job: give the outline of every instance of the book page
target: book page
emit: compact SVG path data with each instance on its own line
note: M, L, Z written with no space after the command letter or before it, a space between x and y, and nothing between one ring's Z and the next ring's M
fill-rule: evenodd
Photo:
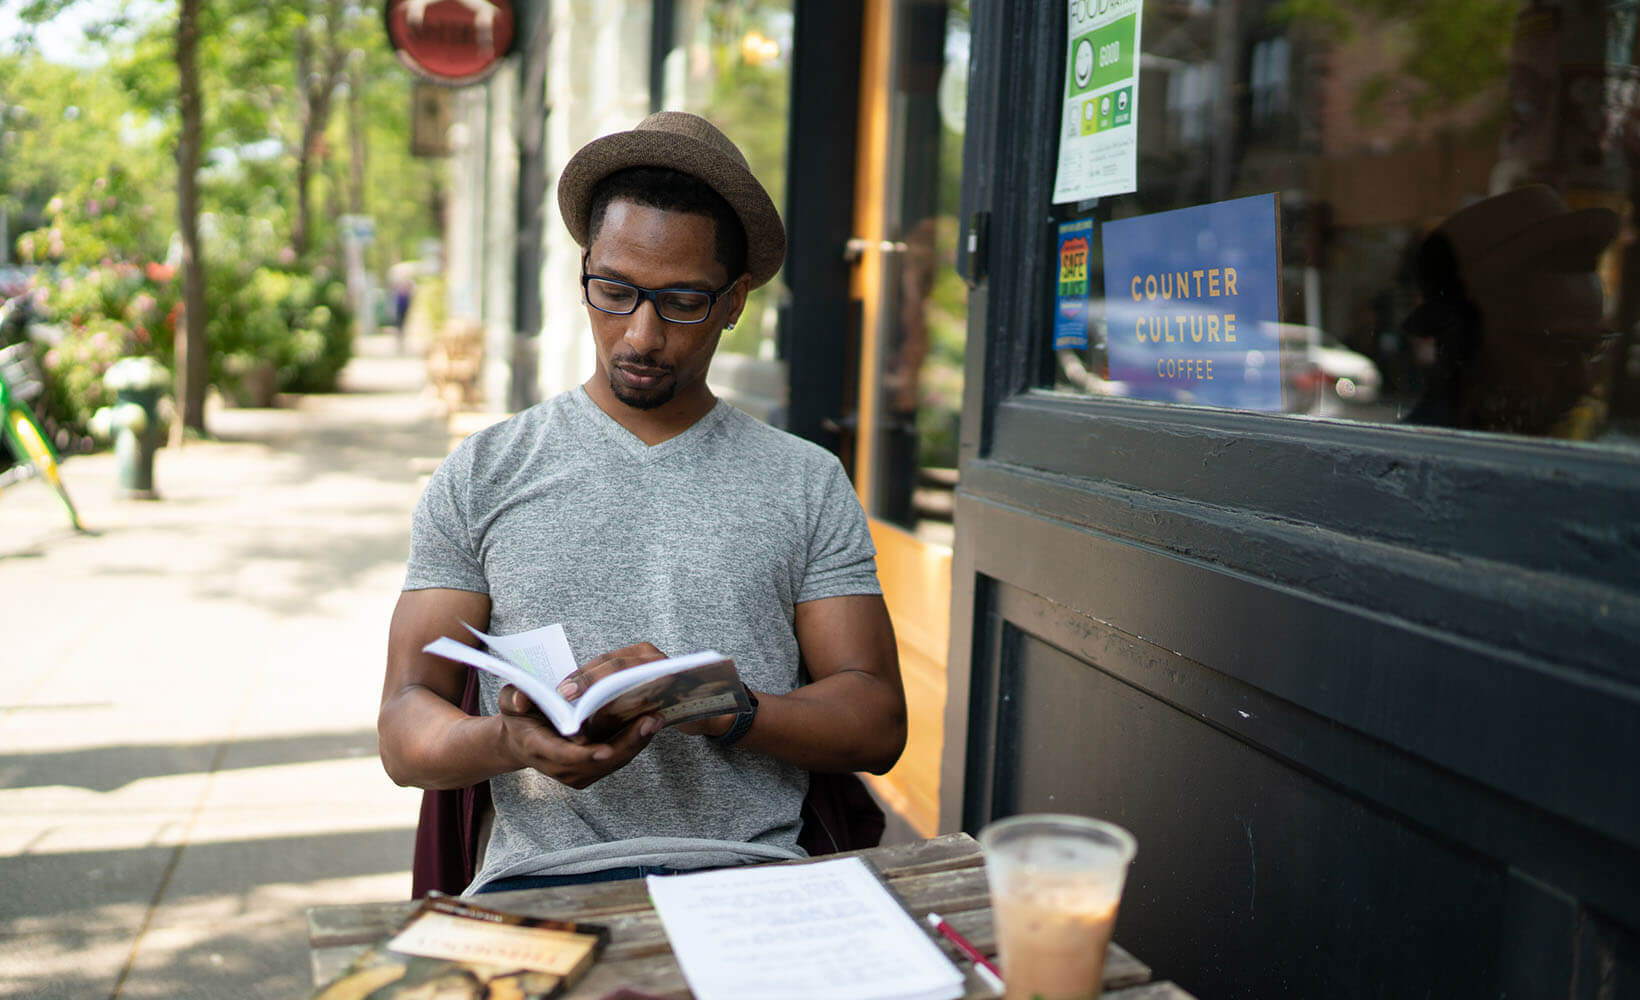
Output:
M569 734L578 731L580 723L571 704L557 694L549 682L503 659L459 642L446 636L441 637L423 647L424 651L443 656L486 671L519 688L534 702L561 733Z
M768 865L675 876L650 876L647 886L686 979L697 1000L953 1000L964 993L964 977L875 874L857 857L806 864Z
M463 622L464 626L498 655L531 673L548 681L548 687L554 687L576 669L576 662L562 624L557 623L525 632L501 636L487 634Z

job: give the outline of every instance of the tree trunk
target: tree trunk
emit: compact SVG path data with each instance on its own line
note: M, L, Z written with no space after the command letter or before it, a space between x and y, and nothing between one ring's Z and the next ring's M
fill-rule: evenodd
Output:
M311 243L311 224L310 187L315 171L313 159L327 129L334 91L345 64L346 54L339 36L345 10L342 0L328 0L324 12L324 38L311 37L309 25L298 29L296 40L296 61L301 120L301 145L297 153L297 210L292 229L292 246L299 257L306 255Z
M176 61L178 70L181 131L177 151L178 180L177 185L184 299L183 328L176 342L176 397L178 412L172 435L173 444L181 445L184 431L190 429L202 434L206 432L204 413L208 366L203 263L199 244L198 221L199 207L197 173L201 155L203 110L197 59L199 9L201 0L180 0L176 39Z
M363 215L366 211L364 190L367 167L367 125L364 109L364 90L366 83L362 53L356 53L351 57L354 64L349 79L349 92L348 121L350 144L350 212L356 215Z

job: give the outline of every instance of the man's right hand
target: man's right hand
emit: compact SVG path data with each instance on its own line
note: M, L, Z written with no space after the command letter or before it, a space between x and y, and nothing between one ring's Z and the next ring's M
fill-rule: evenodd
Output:
M528 697L511 685L506 685L498 696L503 739L507 753L517 761L519 767L530 767L572 788L583 789L624 766L646 747L662 726L657 716L644 716L625 727L612 740L602 743L586 743L583 737L565 738L556 731Z

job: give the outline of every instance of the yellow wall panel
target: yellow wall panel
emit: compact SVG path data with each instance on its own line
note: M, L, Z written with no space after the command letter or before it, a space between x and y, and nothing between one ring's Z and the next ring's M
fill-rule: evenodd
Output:
M869 776L873 788L885 805L901 815L918 832L926 837L937 833L939 774L943 737L951 568L951 550L926 543L894 526L873 520L870 525L878 553L879 575L895 630L908 711L908 737L906 750L899 763L886 776Z

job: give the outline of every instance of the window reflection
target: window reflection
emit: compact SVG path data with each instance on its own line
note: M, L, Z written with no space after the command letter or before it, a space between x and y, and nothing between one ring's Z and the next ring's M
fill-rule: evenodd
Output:
M885 217L892 239L884 256L885 274L877 356L877 415L874 429L872 515L911 530L925 541L947 544L951 542L968 291L954 268L959 228L962 138L965 111L969 32L967 3L947 0L901 0L896 6L892 145Z
M1640 445L1640 364L1633 331L1640 314L1640 253L1636 253L1634 209L1640 190L1640 74L1633 61L1640 1L1552 4L1528 0L1484 0L1463 4L1346 3L1341 0L1253 0L1242 4L1147 5L1141 73L1139 192L1088 204L1055 206L1059 220L1092 217L1097 223L1272 191L1281 194L1282 317L1279 333L1283 411L1311 416ZM1065 391L1121 396L1127 388L1109 378L1097 228L1087 349L1055 351L1054 384Z
M793 16L791 0L675 0L672 47L664 62L664 103L667 108L694 112L708 118L734 139L777 206L784 205ZM778 280L752 292L737 328L724 334L719 352L773 359Z

